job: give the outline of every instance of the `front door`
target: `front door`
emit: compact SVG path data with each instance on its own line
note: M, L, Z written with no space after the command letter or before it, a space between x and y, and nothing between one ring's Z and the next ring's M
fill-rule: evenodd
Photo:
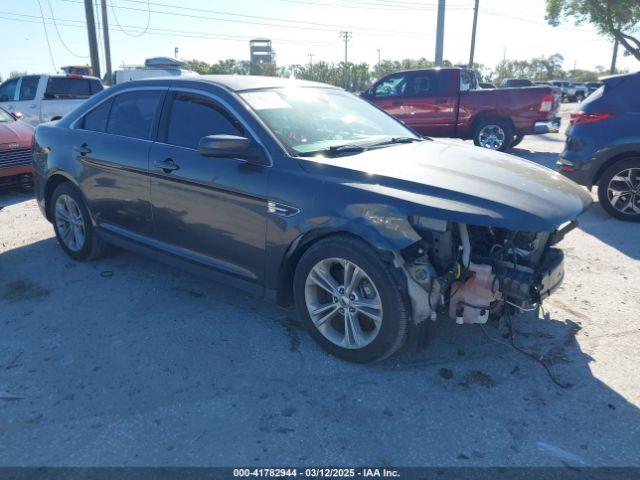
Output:
M231 274L243 280L259 283L263 281L267 205L266 198L269 167L252 164L237 158L218 158L202 156L198 150L198 143L203 136L220 134L250 137L236 117L208 95L176 90L171 92L163 110L158 142L153 144L150 154L151 199L155 238L176 254Z
M409 75L408 73L404 72L390 75L380 80L371 90L371 95L370 100L375 104L398 119L404 122L408 121L407 113L405 109L405 96Z
M37 93L40 81L40 76L35 75L21 77L19 85L17 99L17 101L12 102L10 111L15 112L19 112L23 115L22 120L33 125L40 123L40 111Z

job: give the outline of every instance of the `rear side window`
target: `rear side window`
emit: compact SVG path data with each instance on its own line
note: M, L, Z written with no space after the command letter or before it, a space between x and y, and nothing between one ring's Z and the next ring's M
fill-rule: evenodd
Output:
M416 72L412 76L409 82L405 96L414 97L431 97L452 94L450 86L450 82L455 82L454 74L450 71L442 71L433 70L433 71ZM470 84L466 83L466 87L462 90L468 90Z
M26 76L22 78L22 82L20 88L19 96L19 100L34 100L36 96L37 89L40 77L38 76Z
M211 100L204 96L182 93L176 93L171 109L167 131L167 144L181 146L196 149L201 138L208 135L226 134L231 135L238 135L243 133L239 124L225 111Z
M92 93L89 79L66 77L50 77L48 81L45 93L45 99L77 99L90 97Z
M120 94L114 99L107 125L107 132L128 137L148 140L151 135L154 119L159 106L162 93L158 91L138 91Z
M106 132L108 118L113 101L113 99L109 99L88 113L83 120L83 129L98 132Z
M13 101L18 82L19 78L15 78L5 81L0 87L0 102Z

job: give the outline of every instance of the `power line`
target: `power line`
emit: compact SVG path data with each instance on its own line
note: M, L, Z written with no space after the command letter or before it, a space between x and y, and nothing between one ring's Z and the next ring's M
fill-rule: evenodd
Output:
M50 43L45 23L44 15L42 7L40 0L37 0L39 8L41 14L41 18L48 50L53 70L55 73L57 71L53 57Z
M365 27L347 27L339 25L323 24L281 19L270 17L263 17L200 9L195 9L173 5L162 4L163 7L190 10L206 13L214 13L237 17L270 20L265 22L259 21L240 20L182 13L178 13L173 11L163 11L150 9L150 13L165 15L199 19L200 20L214 20L212 21L269 26L307 31L309 30L324 31L334 33L336 29L345 28L361 31L363 35L376 36L384 35L404 38L411 37L425 39L424 32L407 32L395 30L376 29ZM142 9L123 5L115 6L111 1L110 6L113 8L135 11L148 11ZM81 3L81 0L58 0L70 3ZM287 23L295 23L295 25L272 23L273 21ZM141 0L124 0L135 3L142 3ZM152 5L162 5L156 2Z
M148 31L150 23L151 13L150 7L150 3L151 2L147 1L147 21L146 26L142 32L136 35L131 34L125 31L120 24L115 11L113 2L110 3L111 8L114 16L114 20L119 29L126 35L135 38L141 37L143 35ZM121 6L117 8L122 8Z
M80 58L87 58L90 56L84 56L76 53L69 48L63 39L58 28L53 9L52 5L50 0L47 0L48 5L51 12L51 17L53 22L54 28L57 34L59 40L63 47L73 56Z
M388 11L393 11L404 12L409 11L413 12L418 11L430 12L436 10L436 6L426 5L422 7L396 6L389 6L386 4L374 4L363 2L353 1L348 4L343 4L329 3L318 1L288 0L281 0L279 1L290 3L312 6L321 6L343 8L358 9L362 10L363 6L365 6L369 9ZM468 10L472 8L471 6L459 5L453 5L448 9L455 10Z

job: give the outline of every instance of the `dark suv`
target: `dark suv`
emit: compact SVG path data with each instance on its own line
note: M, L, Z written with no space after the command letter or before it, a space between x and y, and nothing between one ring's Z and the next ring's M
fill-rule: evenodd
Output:
M561 173L590 189L594 185L598 185L598 197L603 208L614 217L624 220L640 221L640 95L640 72L603 78L603 85L586 99L580 106L580 110L571 114L570 125L566 132L566 142L557 164Z
M374 361L394 353L420 324L443 313L462 323L484 323L492 316L534 309L559 286L564 276L562 251L555 247L567 230L558 226L574 220L591 202L586 191L556 172L518 158L485 149L423 139L400 122L362 99L328 85L268 77L232 76L205 76L127 82L97 95L55 124L41 124L35 133L34 162L37 201L52 224L62 249L75 260L89 260L104 254L108 243L139 250L179 263L285 305L294 303L313 337L330 352L353 361Z

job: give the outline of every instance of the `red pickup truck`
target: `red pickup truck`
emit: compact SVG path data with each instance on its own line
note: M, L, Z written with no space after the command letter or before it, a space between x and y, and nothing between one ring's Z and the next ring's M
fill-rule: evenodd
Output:
M438 137L454 137L473 140L477 146L504 151L518 144L524 135L557 132L561 121L556 115L561 100L551 87L542 86L518 88L480 89L475 73L471 70L462 68L435 68L418 70L395 72L380 79L368 90L362 96L399 119L422 135Z

